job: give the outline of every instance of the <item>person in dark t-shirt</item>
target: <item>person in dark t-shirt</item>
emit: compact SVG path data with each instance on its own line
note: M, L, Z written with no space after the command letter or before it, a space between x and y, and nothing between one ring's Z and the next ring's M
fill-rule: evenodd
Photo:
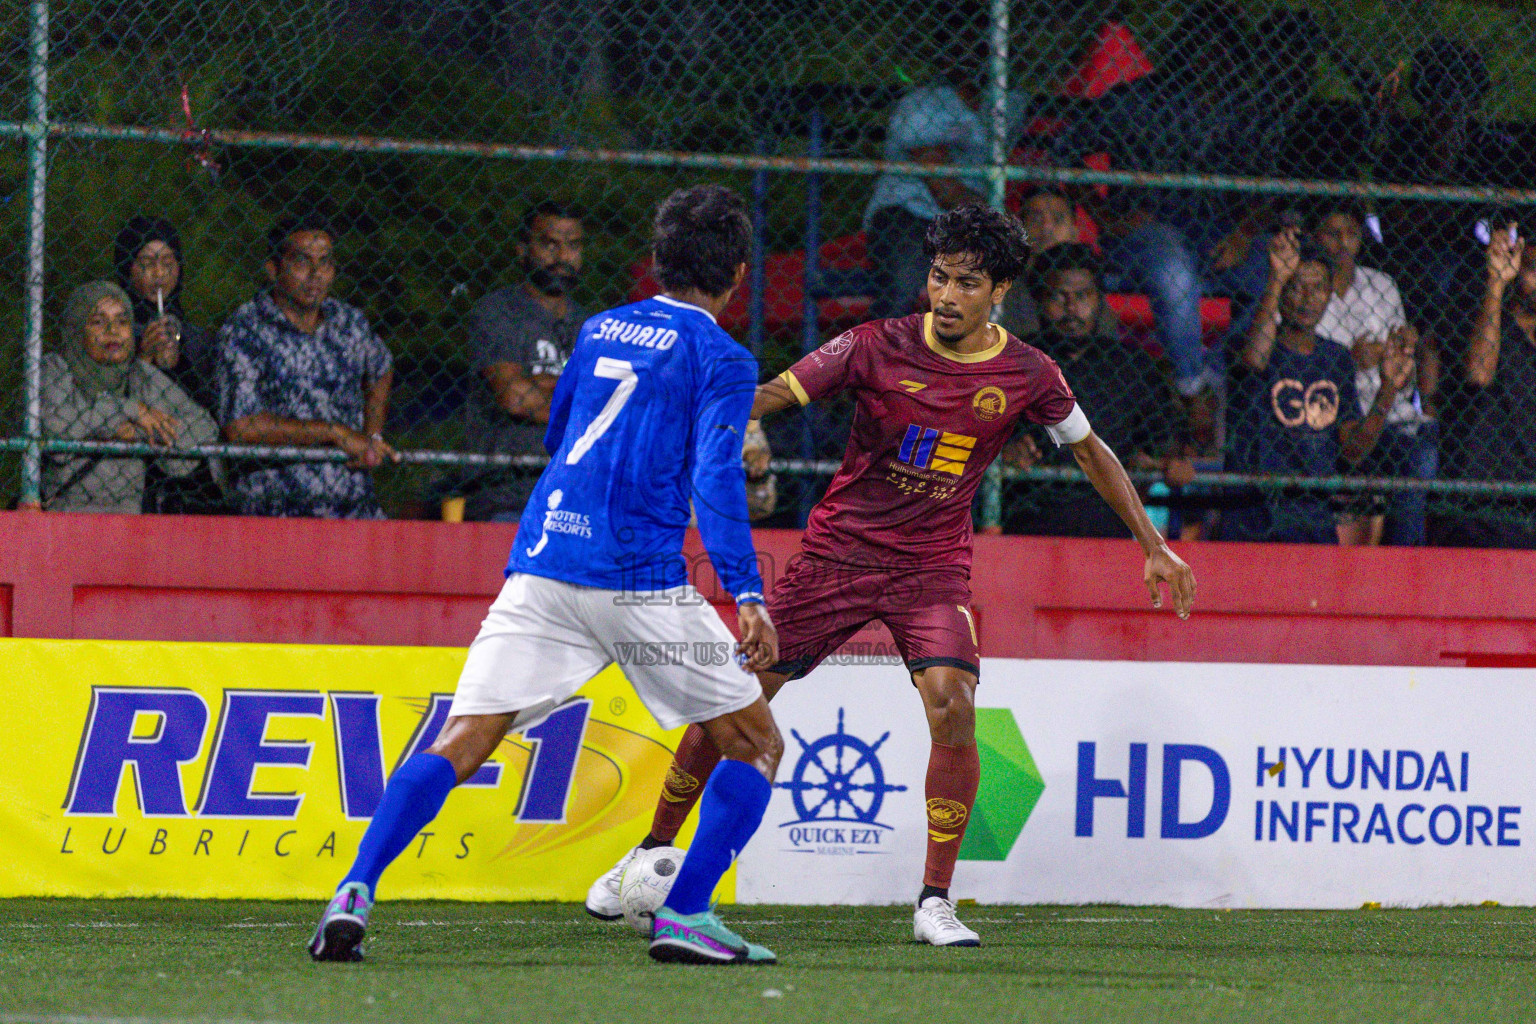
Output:
M1026 196L1021 206L1020 217L1028 233L1031 253L1019 286L1011 289L1002 308L1001 326L1020 338L1030 341L1045 328L1036 298L1035 287L1046 261L1057 247L1077 244L1078 232L1075 202L1061 189L1054 186L1039 186ZM1098 304L1093 311L1090 326L1094 335L1119 340L1123 331L1123 325L1118 315L1104 299L1100 288ZM1086 247L1072 249L1074 259Z
M540 457L553 390L588 313L571 298L582 268L584 229L580 210L547 200L531 208L524 217L517 249L525 281L489 293L471 309L466 323L476 379L466 409L468 438L476 451ZM539 474L537 468L476 473L466 484L468 495L467 519L517 522Z
M1347 348L1315 333L1331 294L1333 266L1327 254L1311 245L1302 246L1297 228L1288 228L1276 234L1270 245L1270 277L1242 354L1245 415L1241 418L1233 445L1233 468L1240 471L1287 476L1333 476L1345 462L1356 464L1375 447L1398 393L1410 383L1416 370L1412 347L1401 335L1388 340L1381 362L1381 386L1367 413L1361 417L1353 361ZM1335 544L1339 541L1330 500L1320 491L1268 490L1250 506L1228 514L1223 537L1229 539Z
M1174 392L1149 353L1114 334L1106 336L1095 319L1103 301L1098 281L1098 261L1089 246L1064 242L1037 256L1031 283L1044 328L1030 342L1056 360L1101 439L1136 468L1162 470L1169 484L1186 484L1193 476L1193 464L1178 451L1185 432L1183 410ZM1131 537L1129 529L1087 484L1023 485L1004 532L1078 537ZM1070 452L1051 446L1043 457L1035 439L1027 433L1004 449L1004 462L1019 468L1040 464L1063 466L1074 464Z
M1458 475L1473 480L1536 482L1536 355L1536 253L1529 249L1515 222L1494 227L1487 250L1484 289L1465 361L1465 378L1475 389L1455 443ZM1536 502L1529 498L1492 498L1480 496L1469 502L1471 514L1449 520L1440 542L1453 546L1536 548Z

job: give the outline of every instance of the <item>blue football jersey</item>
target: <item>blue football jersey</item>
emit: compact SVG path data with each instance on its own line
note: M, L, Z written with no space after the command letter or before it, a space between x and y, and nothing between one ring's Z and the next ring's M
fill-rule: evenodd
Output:
M634 592L664 589L688 582L681 544L692 510L719 579L739 602L761 600L763 589L750 532L741 459L743 438L757 383L757 360L698 307L660 296L592 316L583 326L554 392L545 446L551 457L524 510L508 569L593 587Z

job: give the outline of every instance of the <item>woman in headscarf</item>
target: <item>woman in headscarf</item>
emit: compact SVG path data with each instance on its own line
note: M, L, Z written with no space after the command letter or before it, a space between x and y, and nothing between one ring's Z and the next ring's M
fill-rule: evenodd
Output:
M139 346L139 358L168 374L198 404L211 409L217 404L214 371L214 332L187 323L182 308L182 245L176 228L166 219L138 214L127 221L115 238L113 256L119 285L128 293L132 303L133 331Z
M113 257L119 285L127 292L132 304L133 332L138 344L138 359L164 372L202 408L212 410L218 403L214 369L216 333L187 322L181 305L183 248L176 227L163 218L138 214L127 221L115 237ZM205 513L226 511L217 463L208 463L191 474L173 478L156 465L150 465L146 479L144 512Z
M53 439L136 441L181 447L213 443L219 434L215 421L161 370L136 358L130 297L114 283L96 280L74 290L64 310L60 351L45 354L42 361L42 405L44 433ZM147 460L136 457L122 458L88 455L52 456L44 469L43 504L49 510L138 513L143 502ZM197 469L199 459L151 459L168 476L185 476Z

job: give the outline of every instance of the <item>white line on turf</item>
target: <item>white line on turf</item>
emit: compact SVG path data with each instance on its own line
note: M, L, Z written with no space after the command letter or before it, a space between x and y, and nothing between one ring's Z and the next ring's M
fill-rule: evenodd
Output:
M279 1021L236 1018L182 1018L122 1017L67 1014L24 1014L0 1012L0 1024L285 1024Z
M77 928L137 928L142 926L137 922L75 922L51 923L25 922L7 922L0 926L21 929L39 929L56 927Z

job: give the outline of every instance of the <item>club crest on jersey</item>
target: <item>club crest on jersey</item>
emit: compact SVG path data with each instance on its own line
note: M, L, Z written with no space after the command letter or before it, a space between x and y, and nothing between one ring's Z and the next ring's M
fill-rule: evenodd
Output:
M976 438L942 431L916 424L910 424L898 452L898 460L918 468L948 473L958 476L962 475L976 442Z
M1002 415L1006 408L1006 395L1000 388L993 386L988 386L979 390L973 398L972 406L974 415L984 421L991 421Z

